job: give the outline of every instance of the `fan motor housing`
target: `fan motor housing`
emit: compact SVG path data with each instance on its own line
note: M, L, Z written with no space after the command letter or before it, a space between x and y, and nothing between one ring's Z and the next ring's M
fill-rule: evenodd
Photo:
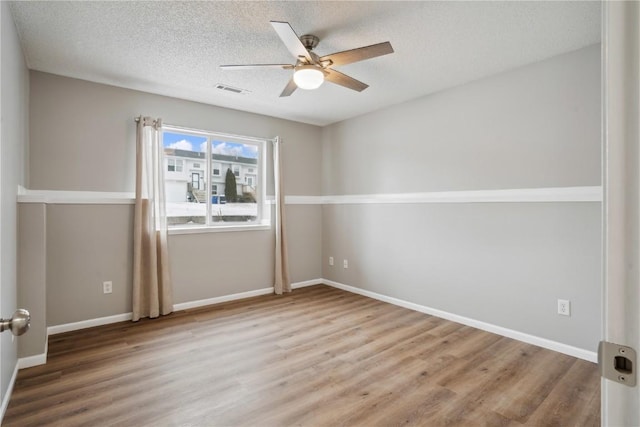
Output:
M316 35L307 34L300 36L300 40L304 46L307 50L311 50L318 46L318 42L319 44L319 39Z

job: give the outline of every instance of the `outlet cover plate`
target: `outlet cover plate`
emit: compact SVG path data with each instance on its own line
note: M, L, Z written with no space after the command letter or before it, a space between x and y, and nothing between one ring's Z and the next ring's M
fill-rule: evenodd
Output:
M103 293L106 294L111 294L113 290L113 285L111 281L107 281L103 282Z
M571 305L569 300L566 300L558 299L557 304L557 310L558 314L566 316L570 316L571 314Z

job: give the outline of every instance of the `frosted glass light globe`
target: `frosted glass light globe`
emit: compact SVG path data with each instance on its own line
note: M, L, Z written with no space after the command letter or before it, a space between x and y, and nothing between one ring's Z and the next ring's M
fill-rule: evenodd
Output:
M322 71L317 66L313 65L303 65L296 68L293 78L295 83L299 88L309 90L315 89L319 88L322 84L324 80L324 75Z

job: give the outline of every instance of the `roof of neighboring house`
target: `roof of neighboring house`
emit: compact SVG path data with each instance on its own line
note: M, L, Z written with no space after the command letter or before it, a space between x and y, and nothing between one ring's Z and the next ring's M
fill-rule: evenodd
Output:
M212 154L212 159L219 161L235 163L240 163L257 165L257 158L251 158L236 156L217 154ZM168 155L178 157L184 157L196 159L200 159L205 160L205 153L171 148L165 148L164 151L165 155Z

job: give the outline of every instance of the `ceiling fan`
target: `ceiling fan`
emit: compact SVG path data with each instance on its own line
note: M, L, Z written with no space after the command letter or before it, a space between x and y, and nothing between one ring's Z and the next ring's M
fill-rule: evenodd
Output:
M278 68L290 70L294 70L294 74L280 95L280 97L290 96L297 88L306 89L316 89L326 80L332 83L360 92L369 86L332 68L336 66L344 65L388 54L395 52L390 43L386 42L335 53L320 57L312 51L319 44L319 38L309 34L298 37L288 22L270 21L273 27L282 41L297 60L295 64L260 64L238 65L221 65L220 68L227 70L242 70L256 68Z

